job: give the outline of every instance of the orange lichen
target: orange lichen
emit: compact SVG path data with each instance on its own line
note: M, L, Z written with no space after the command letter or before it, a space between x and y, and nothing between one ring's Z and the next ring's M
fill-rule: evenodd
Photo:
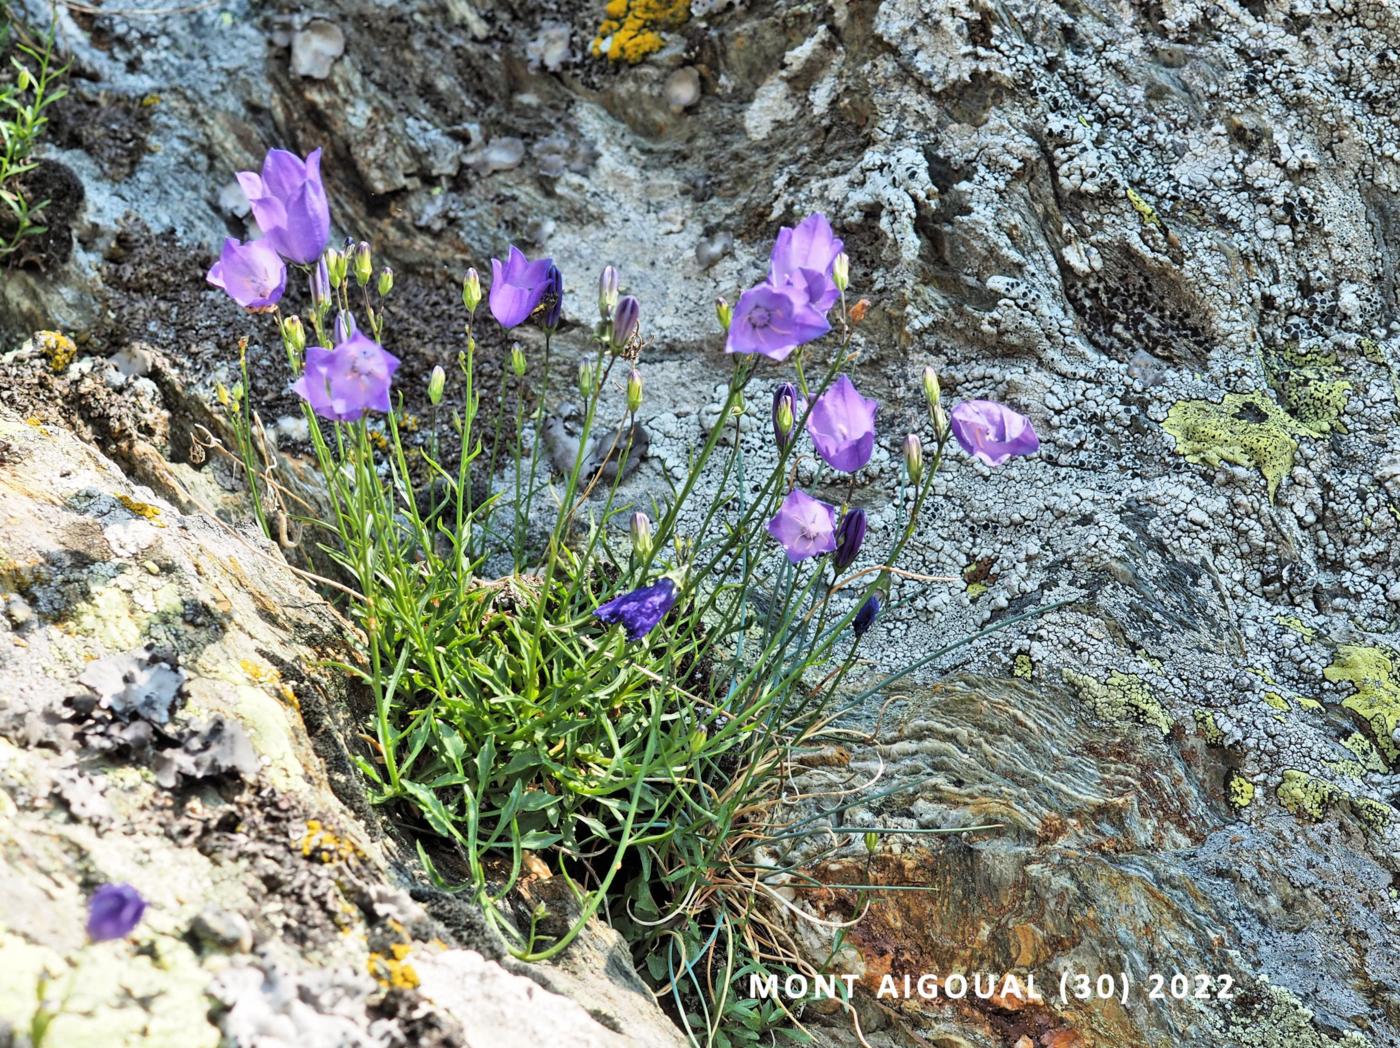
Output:
M373 952L367 958L367 968L369 973L384 990L399 989L409 990L417 988L420 984L420 980L414 968L405 961L412 947L404 942L391 945L389 953Z
M33 337L34 345L47 362L51 371L56 374L64 373L77 356L77 347L72 339L58 331L44 330L35 333Z
M690 13L690 0L608 0L604 8L604 16L591 47L593 55L605 56L611 61L637 62L662 48L665 42L661 31L677 28L686 22Z
M300 844L301 855L306 858L315 860L327 864L344 861L363 856L361 849L352 842L341 837L330 831L318 819L309 819Z

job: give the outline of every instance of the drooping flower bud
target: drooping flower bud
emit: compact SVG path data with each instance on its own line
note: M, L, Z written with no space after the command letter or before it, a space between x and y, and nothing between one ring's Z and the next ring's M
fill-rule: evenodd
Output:
M614 311L610 342L613 352L621 352L626 348L638 331L639 325L640 304L635 297L630 295L620 298Z
M832 281L840 292L844 293L848 289L849 277L849 259L845 252L841 252L836 255L832 265Z
M726 333L729 331L733 313L732 306L722 297L717 297L716 302L716 313L720 326Z
M353 315L347 310L341 310L337 312L335 323L335 343L338 345L347 341L354 335L357 329Z
M903 448L905 466L911 484L917 487L921 481L923 473L923 461L921 441L917 435L911 433L906 436Z
M935 439L941 443L948 437L950 424L946 413L940 403L933 406L931 413Z
M332 289L339 289L345 281L347 273L347 258L343 252L334 248L328 248L323 259L327 265L329 276L329 282Z
M630 523L630 530L633 550L639 560L644 561L650 557L654 547L652 523L649 517L644 512L635 512L632 517Z
M476 269L473 267L468 269L464 279L462 297L463 303L469 313L474 313L482 298L482 291L479 274Z
M394 281L392 268L386 266L380 272L377 285L377 289L378 293L381 298L388 296L392 290Z
M578 372L578 389L581 396L586 399L593 395L595 388L595 373L593 364L587 359L580 361Z
M284 345L290 354L298 358L304 350L306 343L306 336L303 324L299 316L291 315L283 320L282 333Z
M798 394L795 384L785 383L778 386L774 391L772 407L772 419L776 443L780 449L785 448L792 438L798 401Z
M600 276L599 285L599 297L598 301L601 319L607 321L610 317L619 300L620 277L616 268L610 264L604 267Z
M863 637L878 616L881 606L881 602L878 594L872 594L861 607L852 621L852 627L857 638Z
M313 305L319 314L331 305L331 288L327 260L323 257L312 272L310 278L310 292Z
M941 395L941 389L936 370L931 366L925 366L922 375L922 387L930 412L939 403Z
M360 241L353 250L353 270L356 281L359 286L363 287L368 285L373 276L373 266L371 248L367 242Z
M441 401L444 393L446 374L441 365L435 365L430 374L427 393L430 404L436 407Z
M641 407L643 391L643 381L642 376L638 370L634 368L630 371L627 381L626 396L629 413L635 414Z
M542 323L546 330L552 333L558 327L562 314L564 290L561 272L556 265L551 264L547 274L545 291L542 301L544 308Z
M864 510L852 507L843 517L836 531L836 548L832 555L833 567L838 574L845 571L855 560L863 544L867 529L867 516Z

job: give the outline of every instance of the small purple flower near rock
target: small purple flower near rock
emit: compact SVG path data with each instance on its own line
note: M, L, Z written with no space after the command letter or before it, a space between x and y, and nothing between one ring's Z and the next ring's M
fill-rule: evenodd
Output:
M782 383L774 391L772 405L772 419L776 444L780 449L788 447L794 437L796 420L805 410L805 404L793 383Z
M317 345L307 347L304 373L293 386L293 391L307 401L318 416L335 421L357 421L368 411L388 412L391 406L389 393L393 374L401 361L363 333L357 332L331 351Z
M819 455L833 468L847 472L856 472L868 462L873 450L877 401L862 397L847 375L841 375L830 388L815 401L808 416L807 427Z
M223 289L237 304L251 312L270 312L280 300L285 289L286 267L274 247L265 239L241 243L233 238L226 238L219 258L208 271L207 280L211 285Z
M314 150L303 160L287 150L273 149L266 156L261 173L238 172L237 179L249 201L254 217L266 240L287 260L305 264L317 262L329 242L330 230L329 208L320 172L321 149Z
M779 288L767 283L760 284L743 292L733 310L726 345L726 353L757 354L781 362L798 346L820 337L830 331L830 325L823 314L809 304L805 281L800 288L790 285Z
M90 898L86 928L89 937L94 943L123 938L129 934L139 922L146 908L146 902L136 889L126 884L104 884L97 889Z
M551 332L557 329L562 317L562 308L564 293L562 274L556 265L551 264L547 272L545 293L542 299L545 305L542 321L544 327Z
M845 513L836 532L836 548L833 554L833 565L837 573L845 571L855 560L863 544L867 529L867 516L864 510L859 508L852 508Z
M812 497L799 489L795 489L787 495L776 514L767 524L767 530L783 547L791 563L836 550L836 528L835 507Z
M1039 449L1039 441L1030 419L998 403L985 400L972 400L959 403L951 412L951 431L965 451L992 467L1000 466L1013 456L1031 455Z
M640 303L633 295L624 296L617 302L613 313L612 328L610 338L611 347L616 353L624 350L639 330L640 314Z
M833 279L834 263L843 250L843 241L835 235L826 217L820 212L808 216L795 227L783 227L778 234L770 256L769 284L780 287L789 282L802 284L807 290L811 306L824 313L839 299L839 291Z
M852 627L858 639L864 636L876 619L881 608L881 602L878 594L872 594L863 604L852 621Z
M629 640L638 640L650 632L672 608L678 596L678 590L674 581L666 576L652 584L632 591L600 605L594 612L595 617L607 624L623 624Z
M548 257L531 262L516 246L510 245L506 260L492 259L492 279L489 291L489 304L493 316L502 327L511 329L524 322L540 304L549 288L550 271L555 265Z

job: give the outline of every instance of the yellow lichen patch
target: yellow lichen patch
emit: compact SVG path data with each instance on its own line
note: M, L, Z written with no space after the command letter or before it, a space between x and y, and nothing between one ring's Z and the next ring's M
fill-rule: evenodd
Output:
M361 849L352 842L337 835L324 826L320 820L312 819L307 822L305 832L300 843L300 849L303 857L327 864L344 861L363 856Z
M593 55L605 56L611 61L634 63L661 49L664 43L662 31L677 28L686 22L690 13L690 0L608 0L604 9L604 15L591 46Z
M291 686L284 682L280 682L277 687L278 693L283 700L291 707L299 712L300 708L299 700Z
M368 972L379 984L383 989L399 989L410 990L419 987L420 980L415 970L405 961L412 948L406 943L398 943L391 946L389 953L373 952L369 954L367 961Z
M1016 678L1028 680L1033 677L1034 669L1034 664L1029 655L1022 653L1016 655L1013 661L1013 674Z
M1289 769L1284 771L1281 783L1277 791L1279 802L1292 814L1316 821L1321 819L1327 810L1339 797L1339 792L1334 786L1302 771Z
M1096 715L1109 720L1119 721L1134 719L1155 728L1164 735L1170 731L1172 722L1168 713L1151 692L1146 683L1139 676L1112 671L1104 682L1069 669L1062 669L1063 680L1074 686L1081 699L1088 703Z
M1305 624L1298 616L1280 615L1274 619L1275 623L1283 626L1298 634L1308 643L1312 643L1316 635L1316 630Z
M1227 785L1227 796L1230 804L1237 809L1244 809L1252 803L1255 795L1256 789L1253 783L1237 773L1232 772Z
M156 506L136 500L126 495L116 495L117 500L130 512L154 523L159 523L161 514L160 508Z
M271 683L280 681L280 672L274 667L246 658L239 660L239 666L250 681L256 684Z
M1347 432L1342 420L1353 384L1340 377L1343 373L1334 352L1327 350L1305 351L1295 345L1286 345L1281 348L1264 354L1264 363L1272 386L1280 402L1292 417L1305 431L1314 436L1323 436L1332 430Z
M1262 701L1268 706L1276 710L1287 711L1291 708L1287 700L1277 692L1270 691L1265 693Z
M1152 227L1161 227L1162 223L1153 206L1140 194L1130 186L1126 188L1126 196L1133 207L1138 213L1142 220L1144 225Z
M72 339L58 331L43 330L35 333L32 340L35 348L47 363L53 373L60 374L66 371L76 357L78 349Z
M1342 741L1342 746L1354 754L1361 767L1366 770L1381 773L1388 771L1386 763L1369 739L1358 732L1354 732Z
M1296 435L1311 433L1263 393L1226 393L1220 403L1208 401L1182 401L1172 405L1162 426L1175 440L1175 450L1191 462L1216 467L1228 462L1257 469L1266 480L1270 501L1274 498L1281 480L1292 468L1297 447Z
M1400 722L1400 682L1397 678L1395 653L1378 646L1344 645L1337 649L1332 663L1323 670L1327 681L1350 683L1355 690L1341 704L1365 719L1370 729L1375 746L1392 766L1400 756L1400 748L1392 736Z
M1221 746L1224 741L1224 735L1217 723L1213 711L1199 708L1193 711L1193 716L1202 737L1209 746Z

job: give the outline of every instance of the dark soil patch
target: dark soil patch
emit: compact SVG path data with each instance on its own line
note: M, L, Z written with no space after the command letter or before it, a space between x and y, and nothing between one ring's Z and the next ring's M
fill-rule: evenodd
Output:
M4 265L20 268L35 268L45 272L65 263L71 255L73 247L73 226L86 198L82 182L73 171L63 164L50 160L38 160L34 169L18 179L17 191L34 207L42 204L42 210L30 220L45 228L41 232L25 237L14 254L4 261ZM18 227L7 208L0 212L0 240L8 240Z
M48 132L53 143L60 147L80 150L95 159L109 180L119 182L128 178L146 153L152 107L160 101L154 96L138 99L105 91L90 90L79 79L71 82L70 93L51 109Z

